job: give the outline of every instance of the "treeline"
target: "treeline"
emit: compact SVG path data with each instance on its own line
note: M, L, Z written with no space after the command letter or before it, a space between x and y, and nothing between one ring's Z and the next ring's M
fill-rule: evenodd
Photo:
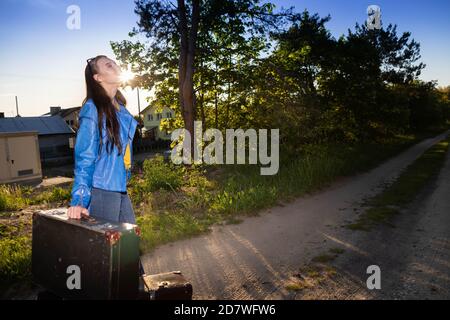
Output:
M450 118L449 88L438 90L435 82L425 82L417 79L425 66L420 60L420 45L410 38L409 32L398 36L395 26L390 25L380 30L369 30L364 26L356 25L355 30L335 40L324 25L331 17L321 18L304 11L288 30L272 35L277 44L275 51L260 64L260 81L257 90L261 102L252 110L262 110L264 104L268 107L274 124L282 129L285 141L291 146L299 142L338 141L352 142L373 140L388 137L399 133L423 131L431 127L442 127Z
M293 8L275 13L273 3L260 4L257 0L229 1L199 1L187 2L188 8L181 12L188 17L184 31L179 8L161 1L136 1L136 13L141 17L137 27L130 34L133 40L111 43L118 59L140 74L133 85L155 90L155 98L151 103L161 107L168 106L178 111L176 118L162 121L162 128L170 130L179 127L188 127L191 120L203 121L203 129L212 128L279 128L283 149L295 151L306 143L371 141L387 138L400 133L415 132L445 125L450 118L449 87L438 89L435 82L425 82L418 79L425 66L420 60L420 45L412 39L410 33L397 34L396 26L390 25L379 30L368 30L365 25L358 25L336 40L325 25L331 18L305 12L296 13ZM192 96L189 95L189 82L179 82L189 69L188 61L192 58ZM181 40L186 31L190 32L188 42ZM150 41L138 40L140 35L145 35ZM187 107L192 103L192 115ZM188 60L180 59L185 53ZM196 10L192 5L197 2Z

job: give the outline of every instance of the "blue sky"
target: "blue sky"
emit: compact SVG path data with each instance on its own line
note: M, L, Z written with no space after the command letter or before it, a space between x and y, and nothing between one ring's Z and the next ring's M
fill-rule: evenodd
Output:
M134 13L134 2L130 0L97 0L93 1L81 0L1 0L0 6L0 110L7 116L15 115L15 94L19 100L19 113L23 116L34 116L48 112L50 106L61 106L65 108L80 105L85 93L83 71L87 58L100 54L104 54L114 57L108 41L127 40L129 31L136 25L137 17ZM393 23L398 25L398 31L410 31L414 39L421 43L422 61L428 64L421 77L425 80L438 80L440 85L450 85L450 38L448 34L450 30L450 0L411 1L399 0L393 1L381 0L371 1L349 0L310 0L304 1L278 0L273 2L279 7L295 6L298 12L306 8L312 13L316 12L323 16L330 14L332 19L327 25L335 37L347 32L347 28L353 28L356 22L363 23L367 17L366 11L367 5L374 4L381 6L383 24ZM67 6L77 4L81 10L81 30L69 30L66 26ZM125 92L132 113L137 115L137 106L136 91L127 90ZM141 102L149 94L141 91Z

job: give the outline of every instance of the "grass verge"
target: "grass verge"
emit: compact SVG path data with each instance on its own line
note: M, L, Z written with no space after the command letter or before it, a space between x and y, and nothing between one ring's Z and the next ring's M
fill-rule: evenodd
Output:
M319 190L340 177L350 175L370 169L424 138L424 135L418 136L407 135L377 143L353 145L335 145L305 146L303 153L296 158L281 159L279 172L272 176L261 176L259 166L242 165L204 166L188 168L178 168L168 164L166 168L159 163L145 163L142 178L136 177L132 184L130 193L137 216L137 220L142 230L142 250L146 252L161 244L181 239L207 231L212 224L235 223L240 221L239 217L256 214L262 209L287 202L307 193ZM168 177L169 184L162 183L155 177ZM162 174L153 172L154 168L165 171ZM174 173L183 177L182 179L173 179ZM162 186L157 191L154 186Z
M449 145L450 137L433 146L423 154L403 171L397 179L381 193L368 200L365 205L369 207L366 211L361 214L357 221L347 226L350 230L362 230L366 231L370 230L373 226L381 223L390 225L389 221L392 216L399 213L401 209L405 207L415 199L417 195L439 172L445 160Z

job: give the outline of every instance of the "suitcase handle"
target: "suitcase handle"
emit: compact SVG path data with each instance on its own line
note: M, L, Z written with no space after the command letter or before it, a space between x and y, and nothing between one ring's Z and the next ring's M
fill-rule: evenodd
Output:
M96 222L96 219L90 216L82 214L81 216L81 220L83 220L91 223Z

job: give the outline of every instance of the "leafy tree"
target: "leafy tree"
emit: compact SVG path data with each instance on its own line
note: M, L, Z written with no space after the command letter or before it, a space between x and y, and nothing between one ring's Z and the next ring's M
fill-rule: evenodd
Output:
M132 64L133 71L141 73L141 78L134 84L150 88L156 87L157 105L178 106L186 129L192 134L194 130L194 120L198 119L197 100L200 99L200 116L206 120L205 105L212 101L215 105L214 123L219 126L218 101L225 96L226 114L223 121L228 124L231 116L237 114L230 111L242 97L233 98L233 87L239 77L237 63L248 63L266 46L261 45L268 30L278 26L285 13L277 14L273 12L273 5L269 3L260 4L260 0L178 0L176 4L171 1L137 0L135 12L139 15L138 28L134 28L130 34L131 38L141 33L151 40L147 43L138 41L134 42L128 40L110 43L116 55L124 64Z
M305 144L327 142L345 142L370 141L410 130L423 130L431 126L444 124L450 113L448 88L436 89L435 83L419 81L418 77L425 66L420 60L420 46L408 32L398 35L396 26L391 24L378 30L368 30L365 25L356 24L354 29L335 40L326 26L331 16L322 17L308 12L295 13L292 8L275 13L273 4L252 0L197 0L162 1L138 0L135 11L139 15L138 27L130 31L130 39L111 43L117 58L139 75L132 85L154 90L155 99L149 102L161 109L166 106L178 111L174 119L163 119L161 129L170 131L183 126L193 133L193 120L201 120L204 128L280 128L281 146L287 154L297 155Z

